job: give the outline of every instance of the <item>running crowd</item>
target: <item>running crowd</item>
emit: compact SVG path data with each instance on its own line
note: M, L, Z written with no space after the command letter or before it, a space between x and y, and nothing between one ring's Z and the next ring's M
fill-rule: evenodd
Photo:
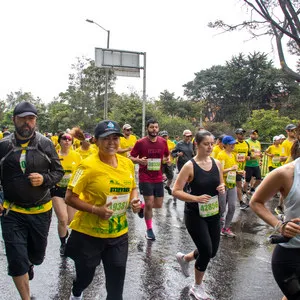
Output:
M44 260L53 208L58 220L58 236L60 240L60 255L69 257L74 261L76 274L69 300L83 299L83 293L93 280L96 268L102 261L106 280L107 299L115 300L122 299L128 252L128 224L126 215L129 207L145 221L145 238L155 242L156 236L153 230L153 209L162 207L165 189L174 201L180 200L185 202L185 226L195 245L195 250L186 254L178 252L176 258L185 276L190 276L189 263L195 259L194 271L195 281L188 292L197 299L213 299L204 286L203 279L209 262L217 253L221 236L233 238L237 235L230 228L237 204L244 212L250 207L285 240L275 247L272 264L273 274L286 299L300 299L300 217L299 185L300 181L300 125L288 124L285 128L286 135L280 134L273 137L273 144L262 153L258 130L250 130L250 137L246 140L246 131L241 128L235 130L235 137L224 134L215 139L212 133L202 129L193 134L189 129L183 131L182 138L170 139L167 130L160 131L158 122L152 118L146 122L146 137L138 139L133 135L131 124L125 124L121 129L118 123L112 120L105 120L97 124L92 135L76 127L53 135L48 133L42 134L36 131L37 109L30 102L22 102L16 105L13 114L14 132L10 133L5 125L0 133L0 209L2 232L8 264L8 272L23 300L30 300L29 280L34 278L34 265L40 265ZM279 198L275 216L265 207L265 203L275 195ZM262 180L261 165L267 165L269 174ZM137 181L135 164L139 168Z

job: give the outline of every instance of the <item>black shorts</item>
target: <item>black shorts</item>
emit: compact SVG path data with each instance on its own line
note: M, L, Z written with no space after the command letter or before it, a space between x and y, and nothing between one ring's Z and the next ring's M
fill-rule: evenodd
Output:
M140 193L144 196L149 196L160 197L164 197L164 192L163 183L161 182L157 183L141 182L139 183L139 187Z
M259 166L253 167L246 166L245 168L246 174L246 179L245 177L246 182L250 182L252 177L255 177L257 181L258 180L261 180L261 171Z
M52 197L56 197L65 198L65 194L66 194L67 187L62 187L56 186L50 190L51 196Z
M242 181L243 177L241 174L237 174L236 177L236 181L238 182Z
M101 238L93 237L83 233L74 230L73 229L67 242L66 253L67 256L74 260L75 264L76 263L82 264L89 268L97 267L103 258L103 260L107 259L112 264L117 265L121 267L126 267L126 265L128 254L128 233L116 238Z
M11 211L5 216L1 217L2 234L5 245L6 253L8 264L8 274L11 276L21 276L27 273L29 269L30 262L35 265L41 264L44 260L47 243L47 239L52 215L52 208L49 211L38 214L24 214L12 211Z
M172 180L174 176L173 165L170 165L170 166L166 164L163 164L162 167L162 171L166 176L168 180Z

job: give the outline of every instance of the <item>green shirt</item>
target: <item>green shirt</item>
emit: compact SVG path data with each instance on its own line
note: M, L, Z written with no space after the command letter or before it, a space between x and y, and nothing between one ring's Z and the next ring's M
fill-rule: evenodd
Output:
M253 139L248 139L247 141L249 145L251 154L250 158L251 159L246 161L246 166L249 167L255 167L259 166L260 159L261 153L261 146L260 142L256 140L257 141L251 140Z

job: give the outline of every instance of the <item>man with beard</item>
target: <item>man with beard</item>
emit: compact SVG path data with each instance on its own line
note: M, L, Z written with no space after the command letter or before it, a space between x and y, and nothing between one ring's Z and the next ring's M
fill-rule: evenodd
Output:
M33 265L38 265L42 263L44 259L47 242L47 238L52 214L52 205L50 193L50 188L62 178L64 173L53 145L52 141L35 131L37 115L37 111L35 106L28 102L22 102L17 104L13 112L13 120L15 128L15 132L0 141L0 166L1 182L4 194L4 201L2 205L0 203L0 210L2 233L5 244L8 267L8 274L12 277L16 287L20 295L23 300L30 300L30 295L29 281L34 277Z
M146 127L147 131L147 136L137 141L130 154L130 159L135 163L139 164L139 189L144 198L145 202L142 204L142 208L139 214L140 218L144 216L147 229L146 234L146 238L149 240L155 240L155 236L152 229L152 208L162 208L164 192L163 184L162 167L163 162L168 163L169 161L169 152L166 140L159 136L158 137L159 128L158 121L151 119L147 121Z

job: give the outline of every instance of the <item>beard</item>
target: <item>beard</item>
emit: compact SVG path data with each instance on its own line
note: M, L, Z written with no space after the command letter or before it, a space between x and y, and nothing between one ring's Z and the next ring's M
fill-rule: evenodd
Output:
M158 132L150 132L148 129L148 136L152 137L156 137L158 134Z
M15 129L16 131L21 137L26 138L30 138L33 134L35 130L35 127L31 128L27 125L17 126L16 125L15 123Z

